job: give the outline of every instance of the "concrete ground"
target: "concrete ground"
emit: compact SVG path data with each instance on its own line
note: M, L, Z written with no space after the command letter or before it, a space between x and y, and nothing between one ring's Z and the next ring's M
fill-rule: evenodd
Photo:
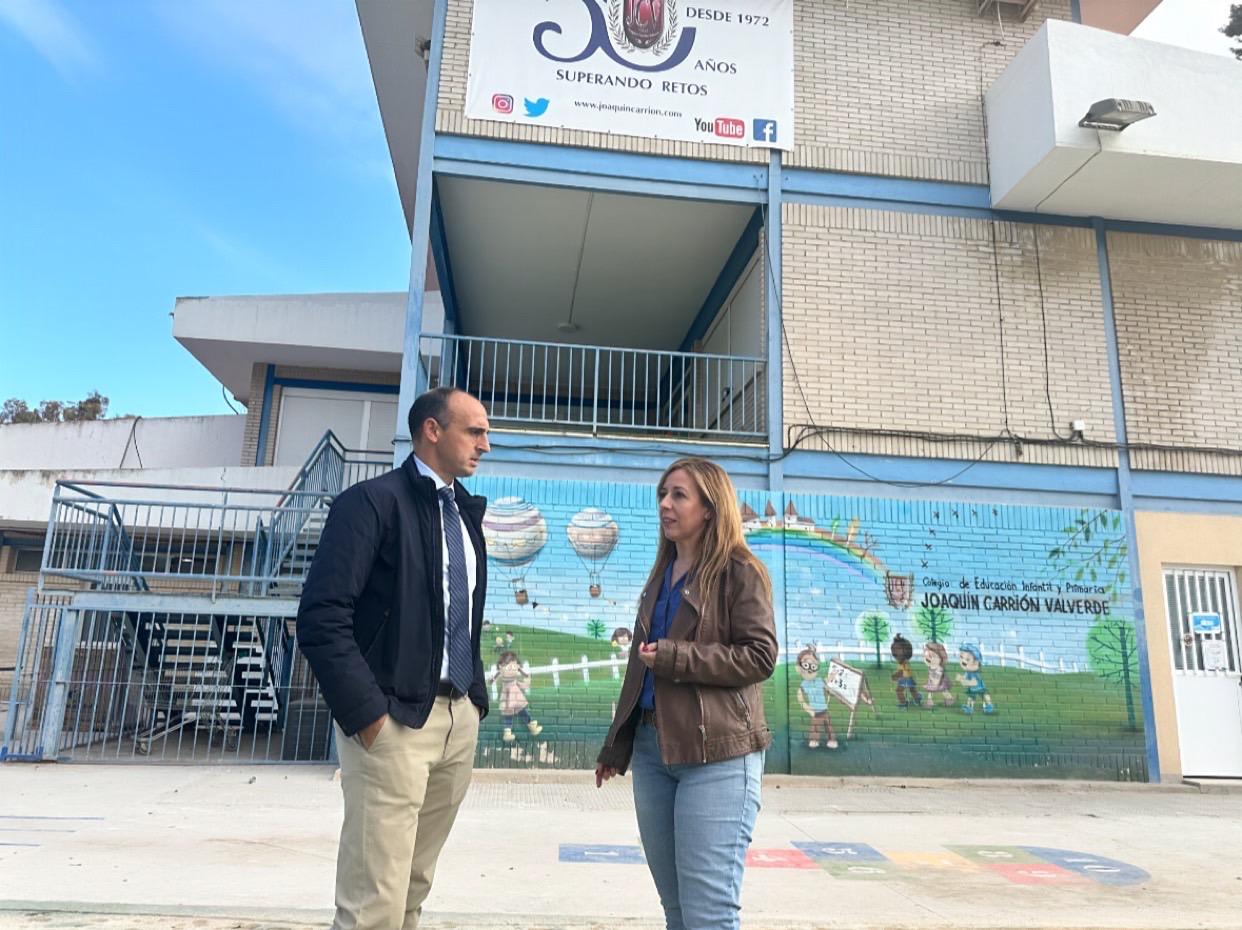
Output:
M836 780L768 778L744 890L743 923L747 928L850 928L854 930L1049 928L1068 930L1177 930L1184 928L1242 928L1242 794L1190 786L1163 787L1041 782L1001 783ZM224 930L297 930L330 922L335 847L341 808L339 785L325 767L32 766L0 765L0 928ZM653 928L662 926L655 894L639 852L628 779L616 780L597 792L587 773L544 773L479 771L443 857L423 925L434 928Z

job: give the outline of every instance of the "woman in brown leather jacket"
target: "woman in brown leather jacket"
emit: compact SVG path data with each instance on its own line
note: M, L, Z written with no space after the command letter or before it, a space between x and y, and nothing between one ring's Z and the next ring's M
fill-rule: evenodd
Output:
M646 856L664 910L668 930L721 930L738 927L740 887L745 859L759 805L764 752L772 739L764 717L762 684L772 673L778 654L769 575L745 544L735 488L722 468L703 458L683 458L668 468L657 485L661 531L657 557L640 598L628 665L612 725L597 761L596 786L631 767L638 827Z

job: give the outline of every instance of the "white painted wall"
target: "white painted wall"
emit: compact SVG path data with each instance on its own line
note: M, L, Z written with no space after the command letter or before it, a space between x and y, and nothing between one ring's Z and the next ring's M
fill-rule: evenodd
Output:
M1242 226L1242 122L1237 119L1242 93L1242 68L1232 59L1050 19L1019 53L986 94L993 205L1008 209L1235 228ZM1099 132L1076 125L1095 101L1112 97L1151 102L1157 115L1119 132Z
M0 425L0 471L31 469L156 469L232 465L240 462L245 417L235 415L190 417L119 419L68 423Z
M150 469L141 471L112 469L84 470L20 470L0 471L0 525L45 527L49 516L53 488L57 480L78 481L141 482L145 485L173 485L218 488L266 490L279 492L288 487L296 477L300 466L252 467L230 465L225 467ZM175 494L142 488L94 488L96 492L112 497L131 499L176 499L183 502L200 501L220 502L219 492L179 492ZM278 494L250 498L234 497L236 503L268 504L278 499Z

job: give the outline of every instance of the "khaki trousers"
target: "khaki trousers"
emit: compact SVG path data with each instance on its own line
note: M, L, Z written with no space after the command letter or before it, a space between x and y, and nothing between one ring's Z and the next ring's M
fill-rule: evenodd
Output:
M415 930L433 878L436 863L469 785L479 728L479 712L466 696L455 700L438 696L425 726L411 730L389 718L367 751L356 737L347 737L337 726L336 735L344 801L344 816L337 861L335 930Z

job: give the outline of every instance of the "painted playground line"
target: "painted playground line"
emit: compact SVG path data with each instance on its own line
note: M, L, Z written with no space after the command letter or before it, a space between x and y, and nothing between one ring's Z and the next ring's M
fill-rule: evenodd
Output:
M949 845L936 850L891 850L886 854L866 843L790 841L790 848L751 848L747 857L747 868L819 870L838 880L919 880L943 872L991 874L1018 885L1042 885L1091 882L1113 886L1139 885L1150 880L1151 875L1141 868L1106 857L1064 849L1032 846L976 845ZM630 845L584 844L562 843L559 848L559 862L628 865L646 863L641 847Z

